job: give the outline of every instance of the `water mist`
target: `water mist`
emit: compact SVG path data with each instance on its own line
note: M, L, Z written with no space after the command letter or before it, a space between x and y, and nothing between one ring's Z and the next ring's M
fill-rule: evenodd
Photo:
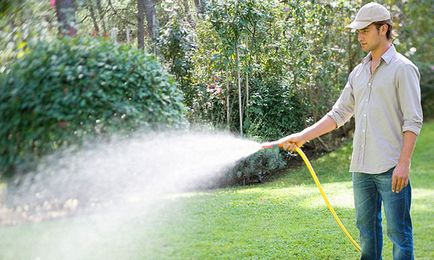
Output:
M15 209L2 217L3 224L17 225L40 232L41 241L23 241L13 241L13 243L22 243L28 252L24 257L32 259L103 259L107 257L95 255L102 246L128 247L128 234L122 234L125 244L110 245L110 237L120 236L122 228L133 219L140 218L142 222L152 225L152 220L157 218L163 208L167 215L167 209L172 207L169 197L187 191L191 191L198 187L214 185L226 170L235 165L237 161L259 150L259 143L237 138L228 134L214 133L169 132L167 133L139 134L131 138L112 138L110 142L88 145L78 151L64 151L48 157L40 165L36 171L16 180L14 185L10 185L8 200ZM15 259L14 252L0 252L0 259ZM32 222L45 220L38 224L19 224L19 222ZM54 223L58 223L55 229L45 227ZM57 217L69 215L68 219ZM51 217L52 222L46 222ZM64 223L64 228L59 222ZM73 222L73 227L68 227Z

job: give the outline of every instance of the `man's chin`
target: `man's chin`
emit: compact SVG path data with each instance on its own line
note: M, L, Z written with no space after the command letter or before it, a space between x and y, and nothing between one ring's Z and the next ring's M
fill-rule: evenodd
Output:
M361 45L361 49L365 52L369 52L370 51L367 45Z

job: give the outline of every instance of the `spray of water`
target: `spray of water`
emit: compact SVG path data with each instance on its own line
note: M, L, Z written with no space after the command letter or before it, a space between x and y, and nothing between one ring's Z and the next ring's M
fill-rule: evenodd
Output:
M75 225L74 229L50 230L50 235L41 230L41 235L53 237L49 245L33 244L31 255L32 259L91 259L96 258L94 253L101 240L119 235L119 229L134 218L153 219L160 210L171 206L167 199L169 195L215 184L226 170L234 165L240 159L261 149L258 143L237 138L228 134L216 133L189 133L169 132L137 135L130 139L113 138L108 142L90 146L77 152L66 151L49 157L40 166L36 172L17 180L13 190L9 190L9 201L15 206L17 213L39 221L50 212L59 215L69 215L74 212L75 219L80 219L80 213L86 213L84 220ZM2 219L6 223L13 224L13 219Z

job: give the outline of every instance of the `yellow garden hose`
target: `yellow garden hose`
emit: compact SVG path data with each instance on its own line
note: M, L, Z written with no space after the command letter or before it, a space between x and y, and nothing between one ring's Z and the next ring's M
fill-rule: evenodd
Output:
M298 147L296 147L296 150L303 160L310 173L326 204L336 222L347 237L354 246L358 251L362 251L358 243L354 240L341 221L337 215L335 211L331 205L324 191L311 164L309 160L302 150Z
M336 222L347 237L354 246L360 253L361 249L358 243L354 240L341 221L337 215L335 211L331 205L325 193L309 160L302 150L298 147L296 147L296 152L300 155L309 171L327 206ZM262 143L262 148L270 148L277 147L279 146L275 143L264 143L263 145Z

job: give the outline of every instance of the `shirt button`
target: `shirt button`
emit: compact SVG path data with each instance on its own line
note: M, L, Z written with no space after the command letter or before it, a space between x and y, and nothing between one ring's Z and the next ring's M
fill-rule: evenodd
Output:
M365 130L362 130L363 133L365 133Z
M371 83L368 83L368 86L371 86Z
M366 117L368 115L365 114L362 116Z

